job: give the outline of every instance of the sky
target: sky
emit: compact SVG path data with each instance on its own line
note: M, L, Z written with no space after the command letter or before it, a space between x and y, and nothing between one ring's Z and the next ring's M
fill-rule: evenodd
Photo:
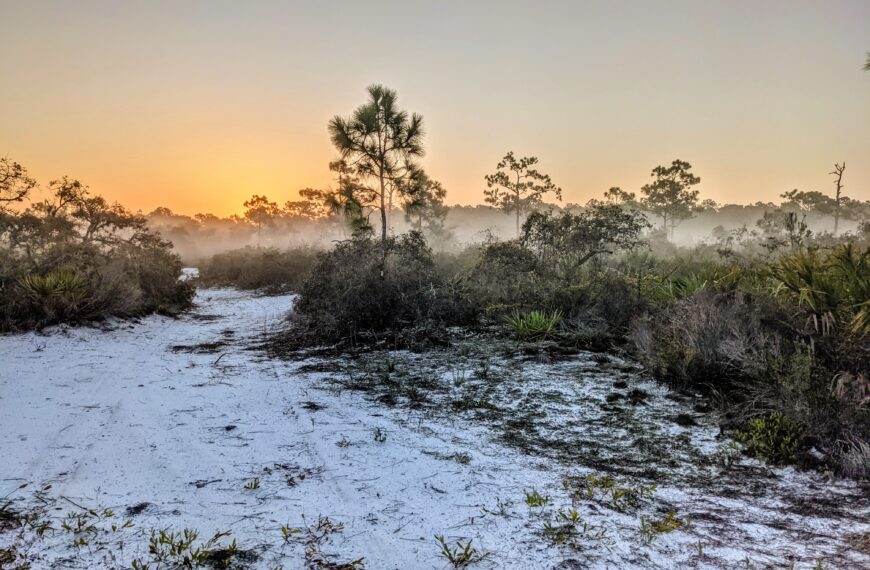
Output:
M281 203L298 198L298 189L329 185L328 162L336 156L326 129L330 117L349 114L366 98L365 86L379 82L397 90L401 107L424 116L427 134L424 168L448 189L447 203L481 204L487 175L507 151L539 157L539 167L563 188L565 202L583 203L614 185L635 193L649 179L651 168L678 158L690 162L701 179L701 197L723 202L779 201L779 194L793 188L831 192L833 163L846 161L845 196L870 200L870 72L861 71L870 47L870 0L590 1L331 1L69 1L0 0L0 154L23 164L42 183L67 175L80 179L95 192L144 213L162 205L181 213L239 213L244 200L256 192Z

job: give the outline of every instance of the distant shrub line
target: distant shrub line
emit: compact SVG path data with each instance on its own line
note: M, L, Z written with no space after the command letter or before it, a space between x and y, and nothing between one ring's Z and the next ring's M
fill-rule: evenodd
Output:
M199 283L206 286L232 286L247 290L259 289L272 293L279 293L300 290L316 260L318 251L312 248L303 247L284 250L273 248L263 248L248 247L216 254L199 265L200 274Z

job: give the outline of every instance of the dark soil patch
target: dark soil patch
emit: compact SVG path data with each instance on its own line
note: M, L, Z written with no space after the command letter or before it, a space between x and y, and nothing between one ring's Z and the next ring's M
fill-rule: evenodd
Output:
M629 392L627 399L633 405L637 405L644 404L648 400L650 396L646 391L639 389L634 389Z
M226 346L226 342L222 341L218 341L216 342L209 342L192 345L174 345L169 348L173 352L186 352L198 354L207 354L216 353Z
M672 417L672 421L678 425L685 427L694 426L698 425L694 418L690 415L685 413L681 413Z
M127 516L136 516L142 513L148 509L151 505L151 503L146 502L143 502L127 507L125 511Z

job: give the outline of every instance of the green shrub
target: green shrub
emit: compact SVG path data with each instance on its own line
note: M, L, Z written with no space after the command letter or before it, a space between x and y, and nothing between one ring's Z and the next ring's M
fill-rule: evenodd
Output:
M473 301L477 306L485 308L497 307L502 308L535 306L542 304L543 298L535 272L537 261L533 253L517 240L487 243L481 246L476 262L469 271L469 281Z
M562 316L560 311L545 312L543 311L532 311L524 315L515 312L505 320L512 329L517 339L521 341L530 342L542 341L552 337L558 324L561 320Z
M765 416L750 419L745 428L736 431L735 438L746 447L747 453L754 457L763 458L775 464L781 464L794 461L795 455L799 448L801 437L801 430L799 426L780 412L776 411Z
M30 274L19 279L18 285L29 302L33 311L38 313L43 320L63 320L74 318L88 297L87 281L84 277L68 269L60 269L43 275L35 274Z
M650 293L651 298L659 302L672 303L707 290L721 292L733 292L737 289L744 275L744 271L740 267L714 266L707 267L662 281L655 284L653 289Z
M320 254L312 270L302 286L296 309L306 326L322 340L352 338L361 333L380 333L412 327L439 327L470 322L474 315L467 302L462 284L456 280L448 281L437 274L431 252L421 234L412 232L383 242L367 238L358 238L338 243L334 249Z
M640 534L646 543L650 543L657 537L662 534L673 532L687 526L687 521L683 519L678 519L676 511L670 511L666 516L658 519L652 519L642 516L640 522Z
M776 294L808 311L812 315L814 327L826 333L839 322L847 323L852 333L862 337L870 336L870 248L861 251L852 244L848 243L837 247L827 254L823 254L817 250L796 253L783 258L770 268L770 273L777 285Z

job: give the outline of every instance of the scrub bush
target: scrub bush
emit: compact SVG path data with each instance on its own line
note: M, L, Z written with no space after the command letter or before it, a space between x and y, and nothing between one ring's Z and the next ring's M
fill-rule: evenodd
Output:
M432 327L437 328L470 322L475 314L466 302L464 288L459 280L448 280L438 275L431 252L420 232L411 232L398 237L390 237L385 241L362 237L338 243L333 250L321 253L301 289L296 311L302 318L301 323L321 340L356 339L360 334L393 332L414 327Z
M521 341L540 341L545 340L553 336L556 328L561 320L561 312L557 311L550 312L538 311L532 311L524 315L517 312L507 318L507 322L513 331L517 339Z
M244 289L263 289L269 292L299 291L317 258L317 250L305 247L282 250L271 248L261 248L247 247L214 255L200 266L200 283L207 285L228 285Z
M793 461L800 444L801 430L794 422L780 412L774 412L766 416L751 419L744 429L736 430L735 439L744 445L748 453L753 456L763 458L775 464L780 464Z

